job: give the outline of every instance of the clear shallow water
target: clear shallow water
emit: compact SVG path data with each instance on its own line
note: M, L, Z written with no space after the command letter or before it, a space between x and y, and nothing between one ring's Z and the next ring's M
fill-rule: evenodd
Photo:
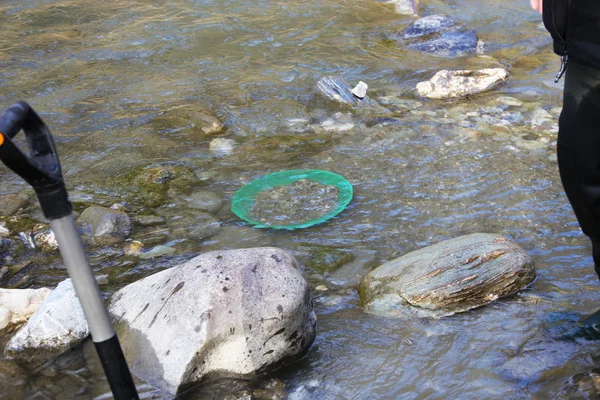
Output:
M331 399L554 398L568 377L594 367L598 345L558 343L546 338L554 325L598 308L600 298L587 240L582 236L561 188L551 145L529 150L515 140L524 135L554 141L552 133L529 125L534 110L542 108L556 119L561 87L551 82L559 63L548 47L538 45L546 36L526 1L426 1L420 14L446 13L477 30L487 49L486 56L451 60L435 58L407 50L386 37L409 24L412 18L393 14L391 6L376 1L232 2L199 1L113 2L4 1L0 6L0 103L5 106L24 98L40 112L55 136L69 188L75 201L108 205L122 200L123 189L106 183L138 167L172 164L188 167L207 180L208 189L222 195L227 204L216 214L224 227L219 235L204 241L183 238L177 231L200 215L176 197L153 209L127 202L131 214L150 212L168 216L165 225L149 228L135 226L132 236L149 246L176 241L177 255L153 260L123 258L119 248L106 248L89 253L96 272L109 275L106 293L205 250L272 245L291 251L302 264L309 262L311 251L324 245L351 252L359 266L330 277L305 269L313 288L325 282L331 290L314 292L319 336L306 358L274 376L284 381L288 399ZM503 233L516 240L535 260L539 279L525 292L483 308L444 320L392 320L362 313L352 284L371 267L415 249L473 231ZM325 224L299 231L260 231L246 227L228 211L228 202L236 188L267 173L294 168L323 168L345 176L355 187L355 199L342 214ZM369 95L390 107L389 115L403 122L388 126L365 124L373 115L338 116L356 125L351 131L326 132L312 127L340 111L317 95L313 87L322 76L340 74L353 85L361 79L369 84ZM508 66L512 77L495 91L456 102L430 102L415 98L414 85L442 68ZM52 376L31 375L21 388L27 397L57 398L84 390L78 398L91 398L107 391L101 376L80 359L74 359ZM227 128L220 136L236 141L232 156L215 157L209 149L210 137L198 134L190 122L190 115L199 111L216 114ZM57 257L33 259L30 286L52 286L66 276ZM479 135L482 124L469 111L498 118L502 111L522 112L508 131ZM0 174L0 193L11 193L28 190L13 174ZM523 100L523 106L497 110L497 97L507 95ZM49 382L63 382L62 392L49 390ZM399 101L421 101L421 106L401 107ZM290 126L291 119L302 119L300 128Z

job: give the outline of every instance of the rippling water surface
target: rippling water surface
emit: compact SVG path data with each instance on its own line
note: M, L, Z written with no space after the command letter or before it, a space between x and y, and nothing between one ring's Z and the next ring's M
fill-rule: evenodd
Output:
M291 399L516 399L556 397L568 377L593 368L600 347L590 343L561 343L546 339L553 323L595 310L600 299L587 240L581 233L560 186L554 152L555 129L530 125L535 111L546 110L556 121L562 88L551 81L559 65L548 44L538 15L528 9L528 1L424 0L421 15L444 13L475 29L485 44L485 54L456 59L441 59L413 52L387 38L409 24L414 18L395 14L391 5L376 1L105 1L3 1L0 5L0 104L4 107L20 99L29 101L53 130L72 197L76 203L108 205L121 201L125 188L109 184L113 179L145 166L175 165L190 168L227 202L216 217L224 224L220 234L202 242L176 233L200 213L176 198L153 209L125 201L130 213L161 213L169 218L159 228L134 227L132 238L155 244L173 243L178 254L151 261L124 259L118 249L102 249L89 254L96 272L110 277L102 289L108 294L126 284L205 250L270 245L289 250L304 264L319 245L349 252L359 261L357 269L328 277L306 268L305 272L313 288L326 283L330 291L314 291L319 335L306 358L276 375ZM534 258L539 276L532 287L515 296L474 311L441 320L393 320L366 314L359 307L355 286L358 278L372 267L407 252L446 239L473 232L502 233L514 239ZM326 169L345 176L354 186L355 198L344 212L326 224L291 232L254 230L243 225L229 210L229 201L236 188L267 173L300 168ZM511 73L509 81L491 92L458 101L427 101L416 97L414 86L442 68L505 66ZM101 376L76 359L50 377L33 374L23 386L25 397L48 398L79 394L77 398L97 397L107 390ZM349 83L368 82L369 95L390 109L387 115L350 114L325 100L314 90L317 80L328 75L342 75ZM193 123L195 112L215 114L227 127L219 136L235 141L233 154L217 158L208 147L213 138L198 133ZM58 257L35 262L30 286L52 286L66 276ZM0 194L27 191L26 186L5 170L0 176ZM334 133L317 127L329 117L355 125L349 130ZM482 118L513 119L508 129L482 124ZM497 98L506 95L523 101L523 106L500 107ZM395 118L401 122L388 125L371 123L377 117ZM61 382L60 389L50 390L48 381ZM147 396L161 396L146 387Z

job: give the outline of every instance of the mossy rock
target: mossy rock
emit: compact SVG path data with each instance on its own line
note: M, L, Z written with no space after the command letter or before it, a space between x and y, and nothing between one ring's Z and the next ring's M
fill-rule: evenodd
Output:
M109 179L108 186L112 187L130 200L134 204L136 208L152 208L163 204L168 201L168 194L175 195L180 194L184 195L190 193L194 188L203 185L191 169L183 166L158 166L150 168L135 169Z
M304 263L305 266L312 271L321 274L330 273L338 269L344 265L353 261L355 257L351 252L346 249L338 248L327 246L320 246L310 249L308 258Z

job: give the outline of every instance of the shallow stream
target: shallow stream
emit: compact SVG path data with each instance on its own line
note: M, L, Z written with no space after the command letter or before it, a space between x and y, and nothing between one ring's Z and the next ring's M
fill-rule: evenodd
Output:
M484 44L484 54L455 59L436 58L410 50L387 38L415 19L394 13L393 6L374 0L284 1L100 1L4 0L0 5L0 104L3 108L22 98L32 104L52 130L76 211L90 204L124 203L130 215L161 215L165 222L150 227L136 224L130 237L149 247L167 243L176 253L148 260L122 256L121 246L92 249L89 257L97 274L108 276L101 288L107 295L129 283L208 250L273 245L290 251L304 267L314 293L319 335L306 358L272 376L280 383L261 390L268 399L280 391L289 399L540 399L556 398L569 377L597 366L600 347L591 342L567 343L547 339L554 324L573 320L598 308L600 293L587 239L583 236L560 185L555 154L556 122L560 109L561 84L552 83L560 61L552 53L538 15L530 10L527 0L423 0L420 15L448 14L476 31ZM415 249L464 234L479 232L502 233L517 241L534 259L539 278L524 292L476 310L440 320L393 320L366 314L359 307L355 284L370 268ZM259 230L248 227L229 211L231 197L239 187L268 173L303 168L326 169L348 178L356 195L347 209L327 223L296 231ZM198 178L190 189L209 190L221 196L225 205L213 216L223 224L218 234L200 241L182 233L206 214L188 205L185 194L168 194L158 202L146 203L143 196L130 196L127 177L133 170L165 166L186 167ZM510 80L490 92L458 101L426 101L415 96L414 85L444 68L496 67L508 68ZM26 398L94 398L108 391L101 375L76 356L57 367L30 375L18 388ZM316 81L327 75L341 75L353 86L361 80L369 85L368 95L390 110L384 115L355 114L325 100L315 89ZM67 276L57 253L33 254L23 271L30 277L20 287L54 286ZM1 166L0 194L30 193L30 188ZM221 133L209 135L197 129L198 114L216 115L226 127ZM314 261L322 254L344 254L349 262L334 272ZM215 154L209 146L215 137L233 140L232 154ZM160 394L143 385L144 396L159 398ZM37 219L34 202L25 212ZM211 398L200 390L190 398Z

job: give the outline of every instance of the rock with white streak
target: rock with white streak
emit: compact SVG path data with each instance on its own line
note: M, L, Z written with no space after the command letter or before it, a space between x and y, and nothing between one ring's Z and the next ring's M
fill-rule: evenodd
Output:
M89 328L70 278L62 282L49 294L41 305L22 328L14 335L5 347L5 353L9 358L30 361L44 361L55 357L67 351L81 343L89 334Z
M173 394L179 393L189 386L215 378L246 378L271 370L301 357L307 352L315 337L316 317L313 310L310 288L301 273L295 260L288 252L275 248L251 248L247 249L207 252L183 264L152 275L129 285L114 294L109 310L116 322L116 329L125 354L134 373L154 386Z
M52 289L44 288L39 289L0 289L0 332L11 326L26 322L35 311L39 308L42 303L50 293Z
M490 68L492 69L470 70L443 70L438 72L428 81L418 83L416 87L417 91L420 96L434 99L439 99L458 98L482 92L490 89L508 78L508 73L505 69L499 68Z
M463 236L441 242L409 253L386 263L374 269L364 277L359 287L359 292L362 303L368 311L387 316L397 316L404 317L412 315L438 318L451 315L488 304L499 298L512 295L532 283L536 275L531 257L515 243L502 235L478 233Z

